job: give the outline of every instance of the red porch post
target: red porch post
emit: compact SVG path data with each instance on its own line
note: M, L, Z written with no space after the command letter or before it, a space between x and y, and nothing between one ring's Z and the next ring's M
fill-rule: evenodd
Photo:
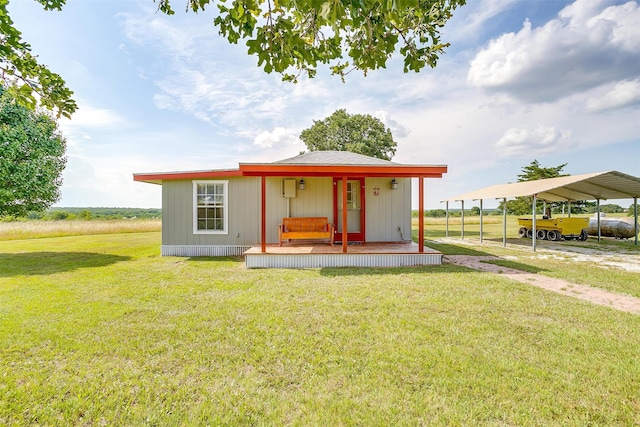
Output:
M419 209L418 214L419 226L418 235L419 253L424 253L424 177L419 175Z
M343 253L347 253L348 236L347 219L347 177L343 175L342 180L342 249Z
M261 178L261 252L264 253L266 252L266 176L262 175Z

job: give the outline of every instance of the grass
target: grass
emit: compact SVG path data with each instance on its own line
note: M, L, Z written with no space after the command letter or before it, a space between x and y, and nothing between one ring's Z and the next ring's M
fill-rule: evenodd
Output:
M487 216L483 218L483 234L484 244L479 245L480 230L479 217L465 217L465 240L460 240L461 219L457 218L449 218L449 239L445 239L445 218L427 218L425 222L425 245L449 255L494 255L508 258L513 262L517 262L517 266L509 265L510 261L491 261L497 264L566 280L575 283L600 288L617 293L640 297L640 275L635 271L627 271L587 261L576 262L556 249L564 247L574 251L589 250L611 254L622 262L628 262L631 256L640 257L640 246L636 246L633 239L623 240L604 238L599 242L592 236L586 242L570 241L555 242L537 241L538 252L533 253L531 249L531 240L517 237L518 231L517 216L507 216L507 248L502 247L503 235L502 217ZM413 238L417 241L417 233L414 229ZM414 227L417 227L417 220L413 219ZM547 250L555 248L552 254Z
M128 233L159 231L161 230L161 219L126 219L124 220L75 220L43 221L39 220L22 222L0 222L0 240L32 239L37 238L70 236L74 235Z
M0 241L0 425L579 425L632 425L640 423L640 317L590 304L513 282L501 277L454 266L385 269L341 268L298 270L246 270L239 258L195 258L159 257L159 232L72 236ZM503 248L482 247L482 253ZM547 273L557 267L545 266Z
M503 236L503 216L484 215L482 221L483 237L487 239L502 240ZM447 236L447 220L444 218L433 218L425 217L425 238L429 239L442 238ZM465 216L464 221L464 238L480 238L480 216ZM520 226L516 220L521 216L508 215L506 222L507 224L506 235L509 240L515 241L519 240L526 241L530 244L530 240L518 238L518 231ZM462 222L460 217L450 217L448 221L448 237L461 237L462 233ZM619 240L608 238L602 240L613 242L611 243L620 247L633 246L634 239ZM562 243L571 245L584 244L588 242L567 241ZM418 226L418 222L417 218L412 218L412 226L415 232ZM629 219L629 217L619 214L609 214L608 217L618 217ZM573 215L576 217L591 217L591 215ZM596 237L590 236L590 242L597 241Z

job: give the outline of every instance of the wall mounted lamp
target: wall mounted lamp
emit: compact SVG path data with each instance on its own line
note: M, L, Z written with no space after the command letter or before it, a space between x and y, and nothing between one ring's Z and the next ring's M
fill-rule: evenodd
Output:
M393 178L390 185L391 185L391 189L393 190L397 190L398 188L398 184L395 178Z
M304 179L300 179L299 183L298 184L298 189L301 190L305 190L306 187Z

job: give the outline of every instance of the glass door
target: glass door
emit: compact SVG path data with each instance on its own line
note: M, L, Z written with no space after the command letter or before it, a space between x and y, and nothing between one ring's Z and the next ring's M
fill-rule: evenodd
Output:
M355 179L348 179L346 195L347 203L347 232L348 242L364 242L364 225L365 203L364 178L359 178ZM342 179L334 178L334 215L336 226L336 230L335 241L342 241L343 229L343 184Z

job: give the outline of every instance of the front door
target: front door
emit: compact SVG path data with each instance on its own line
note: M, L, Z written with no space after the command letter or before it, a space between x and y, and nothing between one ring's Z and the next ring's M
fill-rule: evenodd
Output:
M364 178L358 178L354 179L347 179L347 242L364 242L365 230L365 185ZM337 230L335 236L335 241L342 241L343 231L343 215L342 196L343 186L342 179L333 178L334 196L334 221L337 225Z

